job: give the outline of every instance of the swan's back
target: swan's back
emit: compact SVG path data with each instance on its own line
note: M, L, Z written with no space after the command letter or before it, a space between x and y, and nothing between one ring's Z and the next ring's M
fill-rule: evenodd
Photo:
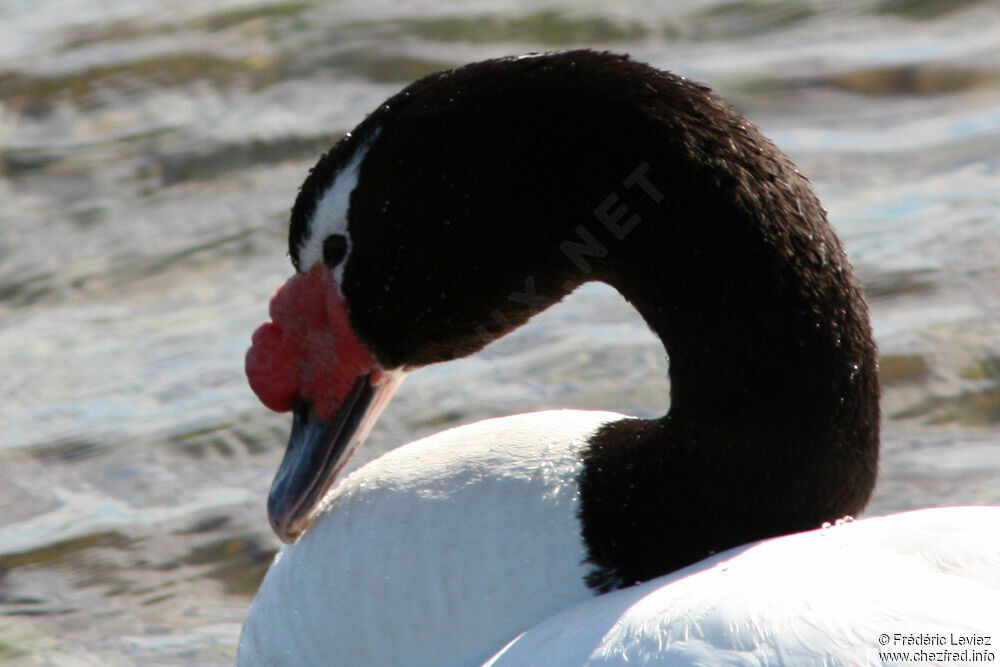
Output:
M746 665L861 664L905 663L902 652L959 652L986 652L980 661L989 661L1000 635L1000 507L959 507L923 510L844 523L829 528L777 538L733 549L667 576L589 601L556 615L519 637L493 658L491 665L685 665L708 664ZM962 643L970 641L991 641L991 646Z

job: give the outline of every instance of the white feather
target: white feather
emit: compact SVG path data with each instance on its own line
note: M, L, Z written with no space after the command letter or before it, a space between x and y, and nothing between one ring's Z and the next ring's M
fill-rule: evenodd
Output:
M391 452L359 469L331 492L322 515L296 544L284 548L270 569L251 608L241 639L239 664L466 665L569 665L730 664L734 665L871 664L890 662L885 652L917 649L896 636L1000 636L1000 508L968 507L930 509L851 522L738 547L642 585L598 597L584 586L585 554L577 517L581 445L600 425L623 417L614 413L565 410L516 415L448 430Z
M350 160L336 176L323 194L318 197L313 214L307 226L306 234L299 248L299 265L306 269L323 260L323 248L325 240L332 234L344 235L347 244L344 258L333 270L333 275L338 287L342 284L343 272L351 247L351 240L348 228L348 212L351 194L357 186L360 167L377 133L376 131L365 143L358 147Z
M481 663L518 634L553 614L594 595L584 584L586 554L577 519L580 448L600 425L624 417L616 413L563 410L534 413L484 421L439 433L395 450L362 467L331 492L324 512L295 544L284 548L269 570L250 609L240 642L239 664L286 664L294 654L294 662L345 665L436 665Z
M857 521L738 547L666 576L581 603L550 618L514 640L486 664L492 667L544 665L855 665L895 663L899 652L980 650L996 656L1000 634L1000 507L958 507L929 509ZM992 645L970 646L957 643L960 637L981 637ZM909 643L907 637L937 637L933 645Z

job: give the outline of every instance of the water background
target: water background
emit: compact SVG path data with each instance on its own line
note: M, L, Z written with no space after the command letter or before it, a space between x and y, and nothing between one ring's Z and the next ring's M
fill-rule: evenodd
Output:
M762 128L810 176L868 289L882 360L885 426L882 474L870 514L927 506L1000 501L1000 7L992 0L691 0L623 3L468 0L460 2L328 2L7 0L0 5L0 659L11 664L226 664L232 661L243 614L277 544L265 521L264 498L285 442L289 418L267 412L246 388L241 359L272 292L291 272L285 245L286 219L297 187L318 155L393 92L423 73L496 55L582 46L621 51L710 85ZM358 462L416 437L481 418L551 407L607 408L652 417L667 408L664 352L634 312L609 288L589 284L521 330L472 358L411 375L374 431Z

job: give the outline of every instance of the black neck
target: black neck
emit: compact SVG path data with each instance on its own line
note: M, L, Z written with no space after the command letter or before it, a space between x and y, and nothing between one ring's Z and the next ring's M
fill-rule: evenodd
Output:
M470 354L588 280L608 281L634 305L665 344L670 363L671 409L660 421L630 420L609 426L593 441L582 476L582 519L598 589L647 579L749 540L813 527L864 507L874 483L878 444L878 397L875 350L859 285L804 176L753 127L699 86L619 57L589 53L571 53L519 61L495 61L424 79L389 101L316 168L299 198L307 204L338 162L379 129L363 162L349 217L353 248L342 282L355 329L385 366L422 365ZM292 247L306 225L292 223Z
M689 130L685 140L692 159L678 164L677 160L644 162L623 181L620 200L635 221L611 253L604 278L630 300L665 344L670 363L671 409L660 420L629 420L608 427L593 440L582 476L581 517L594 571L589 582L600 591L642 581L679 568L724 549L758 539L812 528L863 509L874 486L877 464L879 419L876 353L861 289L806 179L753 128L744 124L734 113L709 101L715 122L741 131L724 138L712 131Z

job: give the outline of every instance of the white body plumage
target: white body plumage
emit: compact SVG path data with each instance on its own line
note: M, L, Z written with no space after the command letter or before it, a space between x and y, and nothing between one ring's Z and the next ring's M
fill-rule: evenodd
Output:
M593 597L584 582L586 552L579 528L576 478L581 465L579 448L600 425L623 417L617 413L564 410L532 413L481 422L445 431L395 450L367 464L345 479L328 497L326 509L297 543L285 547L270 569L251 608L241 639L240 664L280 664L284 655L315 656L316 665L334 658L338 665L414 665L479 664L515 636L558 611Z

